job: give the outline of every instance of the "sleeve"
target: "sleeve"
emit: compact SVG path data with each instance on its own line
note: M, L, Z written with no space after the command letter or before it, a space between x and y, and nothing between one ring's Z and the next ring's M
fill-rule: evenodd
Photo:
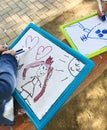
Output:
M18 63L17 65L17 61L15 57L9 54L3 54L5 55L1 55L0 58L0 101L3 101L4 99L8 99L12 94L16 86L17 69Z

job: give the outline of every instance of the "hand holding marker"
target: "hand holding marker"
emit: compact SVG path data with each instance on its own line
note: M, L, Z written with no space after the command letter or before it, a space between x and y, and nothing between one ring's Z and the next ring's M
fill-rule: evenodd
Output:
M14 52L16 52L15 56L16 55L20 54L26 51L28 49L24 48L23 49L19 49ZM4 45L4 48L8 49L8 44L6 42Z
M101 0L97 0L99 9L102 14L101 20L104 21L106 20L105 14L102 12L102 7Z

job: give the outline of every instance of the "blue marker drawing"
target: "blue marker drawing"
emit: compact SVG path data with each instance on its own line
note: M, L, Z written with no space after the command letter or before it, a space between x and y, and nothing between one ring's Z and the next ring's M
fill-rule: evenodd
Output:
M105 38L104 35L106 35L107 34L107 29L102 29L102 30L99 28L99 25L101 25L101 23L99 23L98 24L94 26L91 29L87 28L82 23L79 22L79 23L78 23L75 25L74 26L76 26L81 29L83 32L86 32L82 36L80 36L80 38L82 42L85 42L89 37L90 39L100 39L101 40L102 39L102 40L107 40L107 36ZM97 35L95 36L95 34ZM71 26L70 27L71 27ZM73 26L72 26L73 27ZM94 34L94 35L93 35Z
M65 27L66 28L64 28L67 35L68 43L69 41L71 46L73 45L75 48L76 49L84 55L87 55L97 51L97 50L99 51L101 49L106 47L107 45L107 28L106 23L99 20L97 16L94 16L94 17L78 22Z

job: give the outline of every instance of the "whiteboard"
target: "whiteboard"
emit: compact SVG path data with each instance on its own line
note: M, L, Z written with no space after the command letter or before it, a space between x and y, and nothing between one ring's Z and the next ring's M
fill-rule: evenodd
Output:
M107 21L101 21L96 14L92 14L94 15L87 16L79 20L74 21L63 25L60 27L62 32L68 41L71 46L72 47L76 50L78 51L85 56L88 56L86 57L91 58L106 51L107 49L107 28L106 24Z
M36 127L37 129L41 129L45 127L45 126L58 110L74 91L92 69L94 65L93 61L90 60L73 50L62 42L46 32L32 23L30 23L25 29L11 45L10 50L11 48L16 51L19 49L26 48L26 51L18 55L17 54L18 62L17 87L15 91L14 96L16 99L25 110L28 115Z

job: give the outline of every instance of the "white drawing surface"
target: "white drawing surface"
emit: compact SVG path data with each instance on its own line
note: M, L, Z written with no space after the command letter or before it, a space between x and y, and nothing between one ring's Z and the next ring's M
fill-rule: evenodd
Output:
M15 50L17 50L22 48L26 48L29 49L25 52L18 55L19 59L18 76L17 80L18 80L17 90L19 91L21 95L32 110L35 114L39 120L41 120L58 98L81 71L84 67L85 65L70 54L63 50L59 47L46 38L42 36L42 35L31 28L23 35L23 36L13 48Z
M89 18L74 24L68 26L64 28L66 32L76 47L79 51L81 53L84 55L87 55L95 52L100 50L101 49L105 47L107 47L107 24L105 20L105 22L100 20L98 17L99 16L94 16Z

